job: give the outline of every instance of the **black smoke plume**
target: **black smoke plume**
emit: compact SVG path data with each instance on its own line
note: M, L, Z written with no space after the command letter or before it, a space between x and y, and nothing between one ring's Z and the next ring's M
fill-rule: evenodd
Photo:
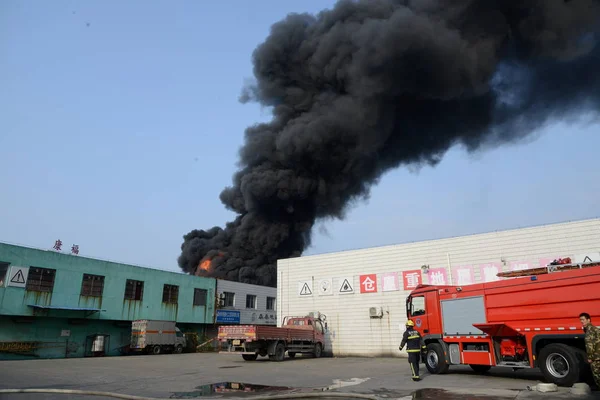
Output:
M385 171L404 165L436 165L451 146L462 145L469 151L519 141L554 119L573 119L585 113L596 116L600 103L600 50L596 44L600 27L600 3L596 0L346 0L317 15L293 14L273 25L269 36L253 53L255 84L245 88L241 99L273 107L273 120L247 128L244 147L240 150L240 168L233 178L233 186L224 189L219 199L239 216L223 228L195 230L185 235L178 261L182 270L194 274L200 262L212 259L211 269L201 274L250 283L276 286L276 259L299 256L309 244L316 219L341 218L349 205L368 196L370 188Z

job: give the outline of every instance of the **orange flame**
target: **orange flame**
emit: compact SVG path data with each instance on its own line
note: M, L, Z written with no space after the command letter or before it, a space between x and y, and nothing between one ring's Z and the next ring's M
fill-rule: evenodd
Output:
M211 259L207 259L203 261L199 264L199 267L200 269L205 271L209 271L211 266Z
M199 263L196 271L196 275L199 275L199 273L206 272L211 272L212 268L212 258L207 258ZM223 252L219 252L217 256L217 257L221 257L225 254Z

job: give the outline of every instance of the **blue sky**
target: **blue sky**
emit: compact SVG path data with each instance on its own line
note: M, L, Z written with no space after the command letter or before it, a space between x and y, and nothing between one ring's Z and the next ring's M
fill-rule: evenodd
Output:
M216 2L193 1L98 1L56 0L45 2L7 0L0 3L0 156L3 166L0 175L0 241L51 249L56 239L62 239L66 251L75 242L83 255L178 271L176 262L183 235L194 228L209 228L234 218L217 199L221 190L231 182L245 127L270 117L267 111L254 104L239 104L238 97L245 80L252 76L251 52L267 36L270 26L290 12L315 12L334 3L329 0L276 0ZM310 254L475 233L599 216L600 183L597 162L600 145L600 125L567 125L556 122L528 142L474 154L453 148L436 168L424 168L417 172L401 169L388 172L373 190L369 201L355 204L344 221L324 221L317 226Z

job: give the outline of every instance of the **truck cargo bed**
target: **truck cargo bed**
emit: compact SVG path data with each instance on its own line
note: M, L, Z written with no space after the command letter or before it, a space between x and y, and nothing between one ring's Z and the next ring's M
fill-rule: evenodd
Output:
M311 329L301 328L278 327L258 325L241 325L237 326L221 326L219 329L219 339L241 339L264 340L306 341L313 341L315 336L315 331Z

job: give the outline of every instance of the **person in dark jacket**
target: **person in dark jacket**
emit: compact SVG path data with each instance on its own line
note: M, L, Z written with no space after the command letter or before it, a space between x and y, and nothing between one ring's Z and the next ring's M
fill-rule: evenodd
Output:
M399 350L403 349L405 345L407 346L408 360L411 368L413 381L420 381L419 370L419 366L421 357L421 353L426 347L422 337L419 332L414 329L414 322L408 319L406 323L406 328L400 345Z

